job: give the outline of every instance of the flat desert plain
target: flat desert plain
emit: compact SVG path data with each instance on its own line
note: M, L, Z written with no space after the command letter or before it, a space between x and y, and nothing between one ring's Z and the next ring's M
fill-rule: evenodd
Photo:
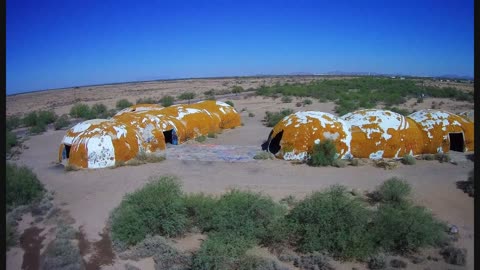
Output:
M450 153L456 164L434 161L418 160L416 164L409 166L399 163L397 168L390 170L375 167L370 161L362 160L359 167L348 166L344 168L328 167L310 167L304 164L294 164L281 160L251 160L247 162L229 162L202 160L170 159L158 163L93 170L65 171L62 165L56 163L58 147L66 131L49 129L46 133L30 137L23 143L24 147L13 162L31 167L47 189L54 192L53 199L54 208L58 209L57 214L38 221L26 213L19 222L18 231L20 236L33 227L39 228L40 245L36 253L42 253L55 235L55 218L61 217L82 233L82 239L92 247L83 256L86 262L93 261L97 254L108 253L109 245L94 245L102 241L108 218L112 210L119 205L124 195L142 187L153 177L167 175L179 176L185 192L203 192L209 194L221 194L233 188L256 191L269 195L277 201L289 195L300 199L314 191L321 190L335 184L340 184L362 193L374 189L385 180L394 176L402 178L409 182L413 189L413 200L418 204L430 209L438 219L459 227L459 238L455 246L467 249L467 263L465 267L446 264L438 252L428 249L420 251L426 258L429 254L439 260L426 260L419 264L408 263L408 269L474 269L474 210L473 199L456 187L456 181L465 181L475 164L465 156L472 153ZM263 83L268 85L291 79L282 77L264 78L199 79L173 81L133 83L54 90L16 95L7 97L7 114L12 115L40 109L52 109L58 114L67 113L76 100L91 104L102 102L112 109L118 99L126 98L133 102L140 98L150 97L158 99L165 95L176 95L185 91L195 91L201 99L202 93L211 89L221 90L238 84L245 89L254 88ZM277 111L283 108L290 108L295 111L312 110L334 113L334 102L320 103L314 99L311 105L297 107L295 97L292 103L284 103L280 100L242 93L237 95L217 96L218 100L231 100L241 114L244 125L234 129L224 131L215 138L209 138L203 143L192 141L186 145L234 145L240 147L259 147L266 138L271 130L261 123L266 111ZM441 108L458 114L474 107L472 103L430 98L415 106L415 100L409 100L400 107L416 110L430 107L432 103L438 104L442 102ZM154 269L153 259L145 259L137 262L122 260L113 254L112 259L89 264L90 269L125 269L126 262L142 269ZM27 269L32 253L17 245L7 252L7 269ZM196 250L205 236L192 234L176 241L180 249ZM332 261L335 269L368 269L365 263ZM314 78L300 77L293 80L309 81Z

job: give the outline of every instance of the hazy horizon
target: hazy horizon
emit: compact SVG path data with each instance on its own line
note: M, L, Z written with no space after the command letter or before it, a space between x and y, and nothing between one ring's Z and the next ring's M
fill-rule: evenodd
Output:
M284 75L301 72L320 74L334 71L351 72L365 72L430 77L448 75L473 77L473 1L458 1L448 4L435 1L404 1L397 3L381 1L318 3L314 1L292 1L228 3L224 1L201 1L176 3L166 2L139 5L134 2L95 1L75 2L42 1L7 1L6 47L7 51L7 94L89 85L169 79L215 77L253 76L261 74Z

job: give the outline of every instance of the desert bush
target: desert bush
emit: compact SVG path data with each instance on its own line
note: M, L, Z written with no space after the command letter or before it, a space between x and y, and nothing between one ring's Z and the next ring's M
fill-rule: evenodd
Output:
M314 144L311 154L307 161L307 164L311 166L328 166L332 165L336 157L336 148L334 144L331 140L325 140L323 141L322 141L318 144Z
M415 102L419 103L419 104L424 102L424 98L422 97L417 98L417 101Z
M208 237L202 244L199 251L194 255L192 267L193 270L199 269L237 269L239 266L241 258L245 255L246 251L255 245L255 241L242 235L231 233L232 234L222 233L211 233Z
M6 153L10 153L11 147L13 147L19 144L16 134L10 131L7 131L6 134Z
M445 163L447 163L451 161L451 157L448 154L444 153L439 153L435 154L435 159L439 161L441 163L447 162Z
M264 151L260 151L258 152L254 155L253 159L260 160L273 159L274 157L271 153Z
M155 163L163 161L166 159L165 156L156 154L154 153L147 153L144 151L139 151L136 157L134 158L137 160L146 163Z
M40 123L49 124L56 122L54 121L59 117L52 111L48 111L40 110L38 113L38 117L37 122L36 124Z
M190 222L190 226L195 226L202 230L209 230L212 226L211 221L211 217L212 213L215 209L217 199L211 196L200 193L192 193L184 196L184 200L186 209Z
M302 107L303 103L301 102L297 102L296 105L296 107Z
M380 269L385 269L387 265L385 255L381 254L377 254L370 257L367 264L369 269L375 270Z
M16 244L16 230L15 226L11 225L7 220L6 225L5 243L6 247L6 248L8 252L8 249Z
M107 106L101 103L97 103L91 106L90 113L88 118L92 119L97 118L107 118L108 116L108 110Z
M357 159L352 159L350 160L349 161L349 165L354 166L359 166L359 160Z
M306 105L311 105L312 104L312 100L310 99L305 99L304 101L303 99L303 104Z
M230 100L226 100L228 101L225 101L225 103L233 107L234 107L234 103Z
M232 190L219 198L213 214L211 223L213 231L224 232L231 232L251 238L257 239L261 241L270 241L270 237L277 232L272 231L274 226L282 219L285 214L286 209L279 204L274 202L271 198L261 194L248 191Z
M368 232L368 223L372 213L366 208L360 200L355 198L348 194L345 187L341 186L334 186L323 192L314 192L296 205L291 211L287 218L295 225L295 231L298 236L298 244L301 251L306 252L328 252L336 257L345 258L365 258L374 253L374 246L370 235Z
M173 96L167 95L165 96L164 96L159 100L160 104L164 107L168 107L172 105L173 105L175 98Z
M244 91L243 87L235 85L235 86L232 87L232 93L236 94L240 93Z
M404 155L402 159L402 163L406 165L412 165L416 164L416 158L411 155L407 155L409 154L405 155Z
M432 246L436 246L445 240L445 236L446 226L435 219L425 208L413 205L407 201L402 203L392 204L391 203L381 204L374 216L372 229L374 242L380 247L387 251L402 253L413 252L423 247Z
M378 199L383 202L390 203L400 203L405 201L410 196L411 192L411 187L409 183L404 180L400 179L396 177L392 177L381 184L376 191L378 195Z
M129 107L133 105L133 103L132 103L126 99L121 99L116 102L116 108L119 110L121 110Z
M7 161L6 168L6 179L5 183L6 187L5 199L7 210L11 209L20 205L25 205L30 204L35 201L41 199L45 191L42 183L38 179L36 175L32 170L27 167L23 166L17 166L16 164L8 163Z
M194 139L198 142L203 142L207 139L206 138L203 134L202 136L197 137Z
M126 195L119 206L112 212L110 219L112 240L118 242L128 245L133 245L144 239L147 234L157 234L169 236L179 235L185 231L187 223L186 210L182 196L181 185L176 177L169 176L166 176L155 179L153 178L148 184L132 193Z
M29 128L28 132L31 134L39 134L45 132L47 129L47 127L45 123L38 123L38 124Z
M188 100L188 103L190 103L190 100L195 98L196 94L197 93L191 92L185 92L181 94L176 98L179 100Z
M293 110L291 109L282 109L281 111L277 112L271 112L267 111L265 117L264 116L264 121L267 127L273 127L285 117L293 113Z
M208 138L217 138L217 137L216 133L212 132L209 132L207 135Z
M255 117L255 114L253 112L249 112L248 115L248 117Z
M11 116L6 117L6 128L9 132L10 131L18 127L22 124L22 120L19 116L13 115Z
M71 117L78 118L89 119L90 115L91 115L90 108L87 104L79 103L75 104L74 104L70 110L70 115Z
M343 168L347 166L348 165L346 161L341 159L334 159L332 162L332 166L339 168Z
M54 122L54 126L55 130L58 130L69 126L70 124L70 122L67 114L63 114Z
M282 103L290 103L294 100L289 96L283 96L281 99Z
M137 99L136 104L157 104L158 102L154 99L150 97L146 98L141 98Z
M83 259L80 253L80 249L69 240L60 238L61 239L56 239L51 242L46 249L43 255L43 259L41 263L40 269L45 270L76 269L83 269L85 268Z
M424 154L423 156L422 154L422 159L425 160L435 160L435 155L431 154Z
M23 124L28 127L31 127L36 125L38 121L38 115L36 111L34 111L25 115L22 120Z

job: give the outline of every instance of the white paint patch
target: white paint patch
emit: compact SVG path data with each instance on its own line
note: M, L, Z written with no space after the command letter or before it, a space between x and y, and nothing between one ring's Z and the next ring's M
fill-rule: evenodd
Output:
M394 158L398 158L399 153L401 150L401 148L399 148L396 153L394 157Z
M313 142L316 144L320 144L320 139L317 139Z
M323 136L327 139L333 140L337 140L340 135L338 132L334 133L331 133L327 131L323 133Z
M443 149L441 146L437 148L437 153L443 153Z
M121 125L123 126L113 126L113 128L114 128L116 132L117 138L126 137L127 133L127 131L125 127L125 126Z
M406 130L409 126L407 119L403 116L397 113L391 111L385 110L367 109L369 110L362 110L349 113L341 117L342 119L346 121L352 126L356 126L362 130L366 135L368 139L371 139L371 135L375 133L379 133L384 140L389 140L393 136L388 133L389 129L398 130ZM371 127L372 124L375 124L375 127Z
M371 153L369 156L370 159L375 160L382 159L383 157L383 155L384 151L382 150L380 150L374 153Z
M285 153L283 155L284 160L304 160L308 157L308 153L306 152L301 152L297 154L293 151Z
M98 137L89 138L89 139L86 145L88 153L88 168L103 168L113 166L115 165L115 151L113 145L112 140L110 136L100 136Z

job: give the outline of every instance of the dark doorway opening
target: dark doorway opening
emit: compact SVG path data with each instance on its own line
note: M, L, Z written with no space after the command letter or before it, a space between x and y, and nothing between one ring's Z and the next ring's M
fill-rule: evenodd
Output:
M268 136L268 139L264 142L263 142L261 146L263 151L267 151L268 150L268 146L270 142L273 131L273 129L272 129Z
M464 150L464 140L463 133L449 133L450 146L450 150L453 151L463 152Z
M163 132L165 139L165 143L168 143L173 144L173 129L166 131Z
M69 159L69 155L71 147L71 145L64 144L65 148L65 158L68 159Z
M282 138L283 134L283 130L280 132L273 138L271 140L268 147L269 152L273 153L271 154L276 154L281 149L280 142Z

